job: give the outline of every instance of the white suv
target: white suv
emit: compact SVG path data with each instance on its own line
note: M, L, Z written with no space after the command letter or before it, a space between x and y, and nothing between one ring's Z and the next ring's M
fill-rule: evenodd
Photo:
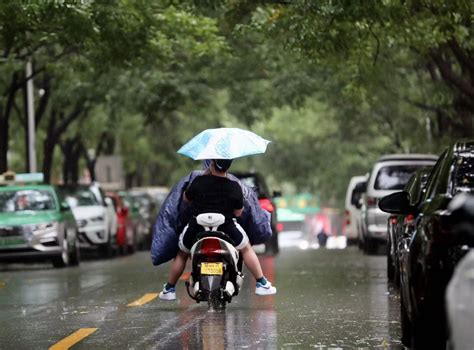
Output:
M365 191L368 174L364 176L356 176L352 177L349 183L346 194L345 202L344 225L343 231L347 239L348 243L353 243L357 242L359 236L359 232L361 223L360 222L361 218L360 214L361 206L361 199L362 195Z
M436 162L439 157L427 154L395 154L381 157L374 166L367 181L367 187L365 195L363 196L362 215L362 242L364 253L372 253L376 251L379 243L385 244L387 239L387 221L389 214L382 212L377 205L380 199L394 192L403 190L411 175L418 170L425 167L432 167Z
M88 185L60 186L60 191L67 201L74 215L78 227L79 235L80 247L84 248L99 247L106 256L111 256L115 248L116 235L117 229L117 221L113 203L108 199L104 197L103 192L97 184Z

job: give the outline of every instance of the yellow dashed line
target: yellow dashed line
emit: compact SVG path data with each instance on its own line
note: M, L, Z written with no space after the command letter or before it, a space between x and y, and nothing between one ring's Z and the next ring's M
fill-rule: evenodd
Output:
M159 294L157 293L148 293L131 303L130 302L127 306L131 307L136 306L140 306L145 304L151 301L156 298Z
M49 350L63 350L68 349L80 341L93 333L98 329L96 328L81 328L67 337L63 339L49 348Z

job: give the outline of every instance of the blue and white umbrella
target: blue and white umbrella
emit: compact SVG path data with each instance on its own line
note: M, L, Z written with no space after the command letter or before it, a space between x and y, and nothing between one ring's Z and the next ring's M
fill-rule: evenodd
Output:
M237 128L218 128L216 129L208 129L200 133L194 137L179 149L178 153L189 157L195 160L214 159L233 159L250 155L265 153L269 141L252 132Z

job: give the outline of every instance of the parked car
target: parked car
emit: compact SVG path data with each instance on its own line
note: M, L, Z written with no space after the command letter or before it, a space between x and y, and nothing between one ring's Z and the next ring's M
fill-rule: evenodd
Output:
M423 195L419 205L413 206L410 201L410 194L405 191L394 193L383 199L380 203L380 208L386 212L398 215L414 215L416 219L410 240L400 249L400 273L402 341L405 345L420 349L431 348L429 349L444 348L447 337L444 297L447 284L453 273L454 268L465 252L466 241L453 232L453 224L448 205L454 195L460 192L472 192L474 188L474 142L454 143L446 149L442 154L433 169L426 184L426 191Z
M60 201L55 188L49 185L10 185L0 186L0 261L20 262L51 260L54 267L59 267L79 265L80 257L76 223L67 203Z
M79 231L79 237L80 247L88 249L92 248L94 249L98 248L100 252L108 257L112 256L116 247L115 242L116 229L117 221L115 212L111 201L105 199L103 193L97 185L65 185L59 187L62 197L67 201L73 212Z
M470 249L470 251L457 265L453 276L448 285L446 295L447 312L448 316L450 341L450 348L454 350L465 350L472 349L474 342L474 334L473 330L474 318L474 250L474 216L474 196L470 195L460 194L451 201L448 207L452 214L456 222L452 232L465 238Z
M132 224L131 220L129 216L129 208L128 203L121 198L116 192L107 192L106 196L111 199L114 206L115 211L117 219L117 224L116 243L120 253L122 254L133 253L134 251L134 233Z
M274 199L282 195L278 192L270 193L267 185L262 175L256 172L244 173L238 173L231 173L238 178L242 183L249 187L254 189L257 195L261 208L267 211L271 214L271 221L272 235L265 243L265 254L270 255L278 254L279 250L277 222L277 208Z
M387 235L387 220L389 215L381 211L378 206L378 201L385 196L403 189L411 176L414 172L425 167L434 165L436 161L437 157L433 155L425 154L396 154L381 157L374 166L367 181L367 187L362 208L362 243L364 252L370 254L375 252L380 244L386 245Z
M139 248L146 249L151 248L152 233L152 229L157 217L158 213L157 204L154 200L152 196L147 192L142 190L132 190L128 192L129 201L131 201L132 205L136 211L136 218L140 226L141 233L143 237L142 242L142 246Z
M367 177L365 176L353 176L350 181L346 193L345 202L344 223L343 232L347 239L348 244L355 243L357 242L359 236L360 220L360 213L361 205L360 201L362 196L366 189Z
M407 215L391 215L387 222L388 227L387 250L387 277L389 281L394 283L397 288L400 284L400 268L399 263L400 247L405 246L411 238L413 231L416 217L412 214ZM428 167L421 170L418 170L410 179L404 189L409 195L410 199L410 204L414 207L419 205L423 194L425 191L428 178L431 171L431 167Z
M135 187L130 190L133 192L143 192L149 195L152 201L153 206L152 209L151 214L153 218L153 224L156 219L156 217L163 203L167 197L169 193L169 188L161 186L150 186L148 187Z
M131 228L133 232L133 244L129 246L129 250L133 251L137 249L146 249L150 247L151 241L151 231L150 216L151 200L149 196L142 192L136 193L124 191L120 191L119 194L122 199L129 206L129 217L131 224Z
M107 220L109 233L114 237L116 235L117 227L118 223L115 208L112 199L107 197L104 192L99 183L95 182L89 185L90 189L94 194L101 204L102 203L105 207L105 212ZM115 242L115 238L111 241Z

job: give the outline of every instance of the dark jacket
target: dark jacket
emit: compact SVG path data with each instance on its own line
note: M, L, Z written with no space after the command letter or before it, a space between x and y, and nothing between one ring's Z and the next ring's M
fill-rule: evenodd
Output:
M190 205L183 202L182 197L183 192L196 176L202 175L204 171L194 171L179 181L170 192L162 206L153 229L153 235L151 251L151 256L153 265L160 265L174 258L178 251L178 241L179 235L191 218ZM270 223L270 213L264 210L260 207L256 193L250 188L244 185L233 175L229 174L229 178L238 182L242 187L244 198L244 210L242 216L238 218L238 222L246 232L252 245L264 243L272 234Z

